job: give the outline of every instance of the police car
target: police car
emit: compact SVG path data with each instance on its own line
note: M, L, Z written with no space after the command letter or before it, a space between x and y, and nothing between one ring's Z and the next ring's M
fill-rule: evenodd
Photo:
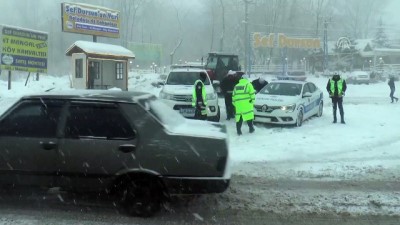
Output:
M178 68L170 71L164 84L164 86L160 92L159 97L161 100L173 109L177 111L182 115L187 118L194 118L195 114L195 109L192 105L193 86L196 80L200 78L200 73L208 74L206 70L197 68ZM207 106L207 112L208 120L218 122L220 119L220 109L218 105L218 96L213 86L211 81L207 74L207 78L204 83L206 92Z
M323 93L314 83L310 82L290 80L278 80L276 81L272 81L257 94L254 107L255 118L253 122L277 124L292 124L298 126L298 127L302 125L303 121L315 115L319 117L323 114Z

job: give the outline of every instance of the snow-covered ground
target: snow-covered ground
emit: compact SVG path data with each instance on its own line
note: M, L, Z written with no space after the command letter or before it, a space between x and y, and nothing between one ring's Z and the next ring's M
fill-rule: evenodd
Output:
M220 201L234 208L238 208L246 202L255 207L273 209L277 211L287 209L278 207L285 201L292 201L291 211L317 210L321 211L324 207L340 213L349 209L341 209L335 206L336 198L352 199L349 204L360 204L364 202L379 201L379 204L393 206L375 213L386 215L400 215L400 207L399 190L382 193L360 190L344 190L335 192L336 186L328 188L322 193L308 189L309 185L302 186L302 192L296 192L296 182L317 182L316 186L327 184L322 182L335 182L340 190L340 181L349 186L371 182L375 184L376 189L380 190L379 183L385 184L398 181L400 176L400 102L391 104L389 96L389 88L386 82L367 85L353 85L349 84L344 101L345 118L346 124L332 124L332 110L330 100L326 94L324 98L324 112L321 118L313 118L305 122L302 127L288 127L256 125L256 133L248 134L246 123L242 128L244 135L237 137L234 120L226 121L224 102L220 99L221 112L222 117L221 122L226 124L228 128L233 175L231 188L226 194L221 196ZM61 89L70 89L68 76L61 77L41 76L40 81L29 80L28 85L24 86L25 80L13 82L11 90L7 90L7 83L0 80L0 112L4 111L15 99L24 94L46 90L50 88ZM141 74L131 73L129 83L129 89L133 90L149 92L157 95L162 88L151 85L159 79L159 74ZM313 82L326 93L325 89L328 78L324 77L316 77L309 75L308 80ZM367 214L372 211L368 206L355 208L349 213ZM294 185L293 190L289 187L282 188L271 183L290 179L289 185ZM297 207L296 202L319 202L314 204L309 203L308 207ZM273 77L266 76L266 80L270 81ZM259 187L265 184L265 188Z

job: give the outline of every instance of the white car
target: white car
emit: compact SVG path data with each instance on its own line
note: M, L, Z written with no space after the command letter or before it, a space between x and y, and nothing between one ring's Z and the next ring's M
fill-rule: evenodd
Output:
M288 80L279 80L277 81L272 81L257 94L254 106L255 117L254 122L277 124L293 124L299 127L302 125L303 121L315 115L319 117L323 114L323 93L315 84L311 82Z
M363 83L368 85L369 84L371 79L370 77L370 73L365 71L353 71L346 80L346 83L349 84L363 84Z
M189 68L178 68L170 71L164 84L164 86L160 92L159 97L160 99L173 109L178 111L185 117L190 118L194 118L195 114L195 109L192 105L192 100L193 86L196 80L200 78L200 73L204 73L207 74L207 80L204 82L207 96L206 95L207 103L207 114L208 120L218 122L220 119L220 109L218 105L218 97L210 80L207 73L205 69Z

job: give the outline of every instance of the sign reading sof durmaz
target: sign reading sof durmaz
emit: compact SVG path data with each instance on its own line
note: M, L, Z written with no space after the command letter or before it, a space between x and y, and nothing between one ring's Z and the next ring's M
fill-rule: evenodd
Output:
M101 36L113 38L119 38L120 34L120 15L119 11L110 9L104 7L100 7L87 4L77 3L61 3L62 15L62 32L68 32L84 34L96 36Z
M258 33L253 33L252 40L253 38L253 48L272 48L276 47L281 48L286 48L309 49L317 49L321 48L321 42L319 38L315 38L293 37L289 37L284 34L280 33L278 34L272 33L268 35L264 35L261 33L256 32Z
M0 66L1 70L18 71L24 71L38 73L47 73L48 55L48 34L44 32L27 29L5 25L0 25L0 50L1 61Z

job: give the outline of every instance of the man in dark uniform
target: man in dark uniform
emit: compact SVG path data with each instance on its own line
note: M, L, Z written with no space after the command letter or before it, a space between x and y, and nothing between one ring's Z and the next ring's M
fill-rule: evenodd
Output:
M204 84L207 78L207 74L202 72L201 72L198 80L196 80L194 85L192 97L192 106L195 107L195 119L202 120L206 120L207 118L207 110L206 106L207 106L206 92Z
M345 124L344 118L343 101L343 97L347 88L347 86L345 80L341 78L339 74L335 73L332 78L328 82L326 88L332 100L333 110L333 123L337 123L337 117L336 115L337 109L338 106L341 118L341 124Z
M391 103L395 102L394 101L394 99L397 103L398 99L397 97L394 97L395 87L394 78L393 74L392 76L390 76L388 83L388 84L390 88L390 93Z
M96 75L96 71L94 65L93 61L92 63L91 61L89 65L88 76L88 89L94 89L94 82Z
M259 77L259 78L252 81L252 84L257 94L263 87L265 87L268 83L263 77Z
M226 112L227 116L227 120L231 120L230 119L235 117L234 107L232 103L232 96L233 90L235 86L238 82L238 79L234 76L236 75L235 71L230 70L226 76L225 76L221 82L221 90L224 95L225 99Z

